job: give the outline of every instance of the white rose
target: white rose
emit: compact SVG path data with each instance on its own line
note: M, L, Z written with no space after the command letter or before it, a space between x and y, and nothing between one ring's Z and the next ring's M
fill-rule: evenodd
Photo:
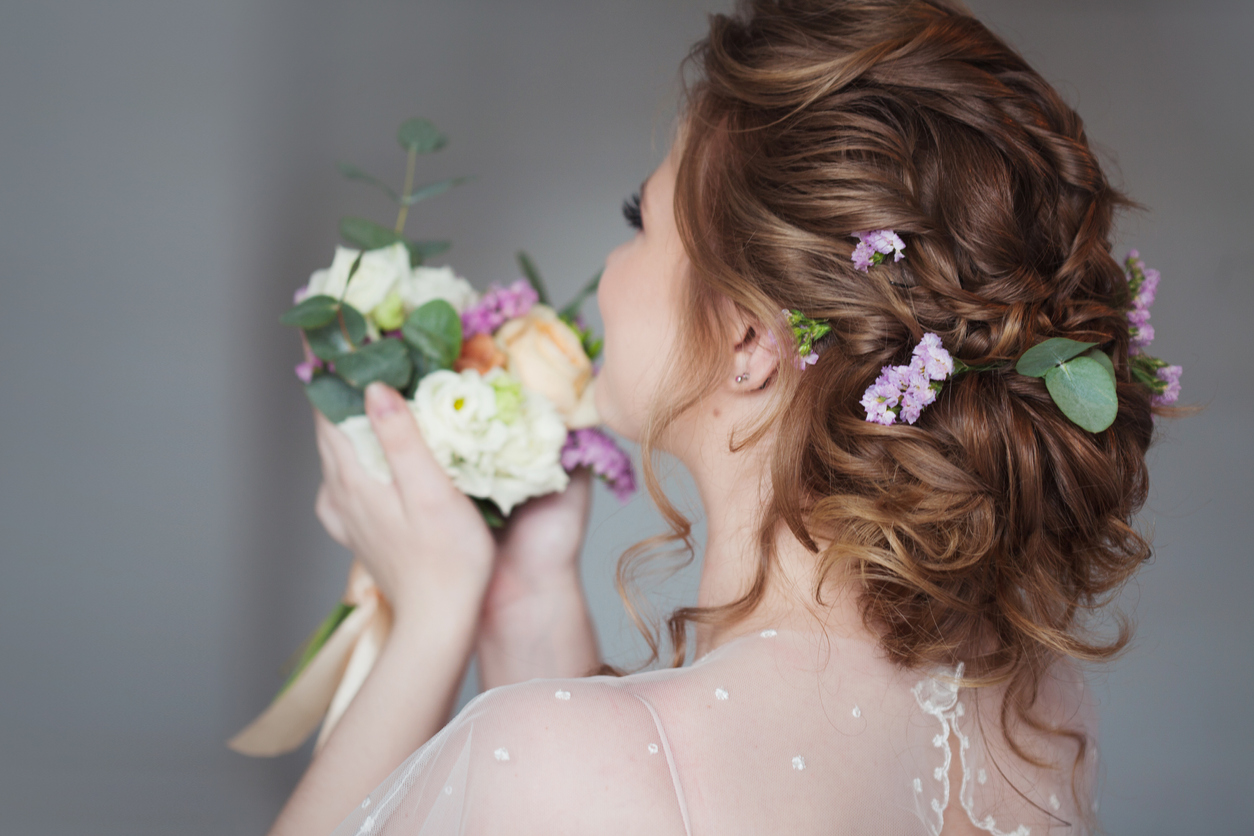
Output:
M566 434L564 422L551 403L539 394L524 390L516 379L499 369L483 376L472 370L459 373L443 370L425 376L409 406L435 458L462 493L490 499L506 514L526 499L565 489L569 478L559 461ZM363 467L382 482L392 479L381 449L365 416L354 416L339 425L354 444Z
M349 270L361 251L338 246L330 267L312 274L308 287L309 295L321 294L341 298L364 315L368 314L385 299L403 277L409 276L410 271L408 250L399 242L384 248L370 251L363 254L360 265L349 284ZM346 283L349 291L345 295Z
M402 300L406 314L435 299L441 299L448 302L459 314L478 301L478 295L466 279L455 275L451 267L431 267L419 266L400 279L397 290Z

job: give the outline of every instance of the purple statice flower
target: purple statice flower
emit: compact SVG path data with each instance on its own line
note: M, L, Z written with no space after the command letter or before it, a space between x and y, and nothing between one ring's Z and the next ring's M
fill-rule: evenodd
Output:
M856 246L852 254L852 258L855 268L864 272L868 272L873 263L872 259L875 254L875 250L865 240L861 240Z
M901 238L891 229L855 231L852 235L859 239L859 244L855 247L852 258L856 268L864 272L869 272L869 267L883 262L891 254L895 263L903 259L905 245Z
M951 356L944 347L939 336L930 332L925 334L913 351L913 357L922 361L928 379L939 381L947 379L953 372L954 364Z
M1153 396L1152 401L1154 405L1168 405L1173 403L1178 399L1181 389L1180 378L1182 374L1182 367L1177 365L1169 365L1158 369L1156 373L1158 378L1167 384L1162 392Z
M479 333L491 334L505 322L525 315L540 300L536 291L525 279L518 279L506 287L492 285L477 303L462 313L463 337L468 338Z
M321 365L316 361L307 360L300 363L295 366L295 374L303 383L307 384L311 382L313 377L314 371Z
M906 367L885 366L876 380L864 393L861 402L867 416L866 421L890 426L895 422L902 395L901 375L899 370Z
M1131 250L1125 262L1125 276L1133 295L1132 303L1127 313L1131 339L1130 346L1133 353L1138 353L1150 345L1154 338L1154 328L1149 324L1150 316L1150 309L1154 301L1161 277L1158 271L1146 267L1137 250Z
M561 452L561 465L569 472L581 467L588 467L604 481L620 502L626 502L637 489L631 457L602 431L594 428L585 428L571 431Z
M909 424L914 424L925 407L935 402L942 381L952 375L954 367L952 358L944 348L938 335L928 332L914 349L911 362L906 365L884 366L876 380L865 392L861 400L868 421L890 427L899 418Z

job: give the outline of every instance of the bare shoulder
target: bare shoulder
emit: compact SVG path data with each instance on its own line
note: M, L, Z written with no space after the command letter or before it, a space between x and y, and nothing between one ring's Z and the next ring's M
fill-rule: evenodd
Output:
M649 704L611 678L595 677L569 680L539 680L490 691L470 706L459 721L470 726L468 833L560 834L564 833L653 834L683 833L683 817L662 736Z

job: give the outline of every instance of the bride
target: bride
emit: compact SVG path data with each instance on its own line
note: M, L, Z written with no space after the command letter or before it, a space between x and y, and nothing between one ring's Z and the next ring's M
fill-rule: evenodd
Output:
M1076 663L1109 659L1129 638L1092 636L1085 624L1150 553L1129 522L1146 495L1145 451L1152 435L1151 394L1128 371L1127 283L1109 248L1114 211L1125 201L1104 179L1076 114L1023 59L973 18L944 0L754 0L732 17L717 16L689 59L698 70L671 153L623 208L635 236L608 255L599 294L606 344L596 403L607 425L642 445L649 489L681 544L689 524L662 495L647 464L655 451L674 455L694 477L709 522L697 602L668 619L673 666L645 673L590 676L603 668L576 569L589 508L589 479L521 508L498 539L438 468L396 392L374 384L367 409L396 479L384 486L364 474L346 437L317 416L324 479L316 511L329 532L365 563L395 608L394 630L372 673L285 806L271 833L418 834L1083 834L1095 829L1093 720ZM1052 336L1097 343L1115 359L1119 412L1110 428L1093 434L1070 422L1038 380L1014 372L1017 357ZM924 377L923 399L890 412L876 381L912 358L961 361L952 375ZM477 654L485 691L445 725L470 656Z

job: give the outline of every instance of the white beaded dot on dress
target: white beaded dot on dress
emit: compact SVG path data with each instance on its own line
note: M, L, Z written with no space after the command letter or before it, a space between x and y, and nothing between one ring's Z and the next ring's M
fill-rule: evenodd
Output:
M555 694L556 699L564 701L569 701L571 697L571 692L563 690L557 690Z
M503 748L498 748L493 753L496 760L503 762L510 760L510 755L507 749Z
M859 718L862 716L862 712L861 708L857 705L855 705L852 710L852 716L855 718Z
M650 754L657 754L659 750L658 744L654 743L648 743L647 749Z
M729 699L729 694L724 688L718 687L720 688L716 688L714 693L717 700L721 701L725 701Z
M804 770L806 766L804 757L799 755L792 758L792 768L795 770L800 771Z

